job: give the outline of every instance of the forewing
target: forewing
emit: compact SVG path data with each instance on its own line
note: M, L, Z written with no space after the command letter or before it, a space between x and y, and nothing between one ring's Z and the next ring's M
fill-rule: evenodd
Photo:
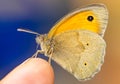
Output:
M48 34L48 38L51 38L57 35L58 34L71 30L79 30L83 29L91 31L96 33L103 37L104 36L104 32L105 32L108 21L108 11L106 7L104 6L106 5L100 4L93 4L82 8L76 9L78 10L72 11L72 12L68 14L57 22L52 28L49 32ZM91 21L88 20L88 17L91 16L93 17L93 20Z

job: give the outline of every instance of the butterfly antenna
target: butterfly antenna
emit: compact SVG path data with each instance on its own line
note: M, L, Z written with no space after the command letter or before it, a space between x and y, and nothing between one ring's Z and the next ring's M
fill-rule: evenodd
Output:
M23 32L32 33L30 34L40 35L40 34L31 30L19 28L18 27L17 31Z

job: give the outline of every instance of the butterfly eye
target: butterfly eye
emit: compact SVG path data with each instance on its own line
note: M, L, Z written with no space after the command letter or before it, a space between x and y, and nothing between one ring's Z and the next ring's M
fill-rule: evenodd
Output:
M89 21L93 21L94 19L94 17L92 16L88 16L87 19Z

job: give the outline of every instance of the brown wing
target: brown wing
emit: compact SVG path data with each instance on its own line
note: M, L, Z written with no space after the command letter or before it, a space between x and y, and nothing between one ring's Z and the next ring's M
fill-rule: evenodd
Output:
M102 64L104 60L104 54L106 45L103 39L97 34L93 33L89 31L83 30L79 30L81 31L71 31L58 35L53 38L55 43L54 50L52 57L52 59L56 62L62 67L73 75L79 80L82 80L87 79L91 77L97 72L99 71Z

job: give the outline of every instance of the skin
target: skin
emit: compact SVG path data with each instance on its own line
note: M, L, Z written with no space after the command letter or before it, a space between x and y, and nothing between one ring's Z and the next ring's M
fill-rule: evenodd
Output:
M54 84L54 73L52 68L50 64L46 61L40 58L30 58L28 59L24 62L18 66L13 70L6 76L0 81L0 84Z

